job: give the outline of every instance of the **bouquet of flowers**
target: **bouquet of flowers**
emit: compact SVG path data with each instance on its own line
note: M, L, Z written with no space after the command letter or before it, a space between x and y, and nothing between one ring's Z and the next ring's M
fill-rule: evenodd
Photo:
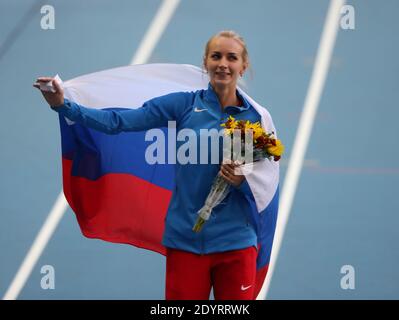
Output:
M224 133L227 138L232 139L238 136L240 145L238 154L231 148L231 143L228 150L234 163L240 165L248 162L238 160L239 156L243 157L243 154L249 149L252 153L251 161L255 162L266 158L270 160L278 161L281 157L284 151L284 146L279 139L275 139L274 132L266 133L259 122L252 123L251 121L236 120L231 116L221 126L225 128ZM203 226L209 218L213 208L217 206L228 194L230 187L230 183L225 180L222 176L218 175L214 180L210 191L207 197L204 205L198 212L199 215L195 224L192 230L195 232L200 232ZM251 141L246 141L246 137L250 133Z

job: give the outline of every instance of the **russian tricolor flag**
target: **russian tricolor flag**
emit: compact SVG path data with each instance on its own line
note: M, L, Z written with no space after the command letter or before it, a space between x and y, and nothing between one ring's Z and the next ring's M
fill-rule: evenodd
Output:
M63 186L65 196L76 216L83 234L90 238L98 238L106 241L129 244L165 254L166 250L161 243L164 226L164 221L174 185L174 164L148 164L145 159L145 151L150 142L144 141L145 132L123 132L116 135L110 135L87 128L60 116L62 147ZM173 92L194 91L208 88L209 77L198 68L190 65L164 64L144 64L117 68L81 76L63 83L66 98L87 107L103 109L116 107L129 109L142 106L144 102L153 98ZM257 263L258 273L256 289L256 296L260 290L267 272L277 217L278 205L279 168L278 162L266 160L245 166L244 172L255 199L253 206L253 221L257 229L259 248ZM269 113L240 89L241 93L262 116L262 125L267 132L276 131Z

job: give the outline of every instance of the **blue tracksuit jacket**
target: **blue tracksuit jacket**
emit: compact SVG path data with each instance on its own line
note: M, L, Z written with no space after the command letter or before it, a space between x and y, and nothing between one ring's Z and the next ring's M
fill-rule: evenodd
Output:
M209 192L213 181L220 169L220 164L211 164L210 149L208 153L209 160L208 164L192 163L182 164L177 161L176 166L176 182L165 220L165 229L162 242L164 246L200 254L205 254L240 249L252 246L257 246L257 235L250 219L251 211L250 202L254 200L246 180L237 188L231 186L231 191L222 203L215 207L210 218L199 233L192 232L192 228L198 216L198 210L202 207ZM116 134L122 131L144 131L152 128L167 127L169 121L176 121L176 129L178 133L180 129L189 128L196 132L197 148L200 149L200 129L215 129L219 131L223 122L231 115L237 119L242 119L254 122L261 120L260 116L252 106L236 91L243 103L241 107L233 106L228 106L222 109L215 91L209 83L208 89L194 92L183 92L173 93L152 99L139 108L124 110L101 110L86 108L66 99L62 106L52 107L55 111L69 119L88 127L110 134ZM177 141L176 146L177 151L184 142ZM222 152L218 154L221 160Z

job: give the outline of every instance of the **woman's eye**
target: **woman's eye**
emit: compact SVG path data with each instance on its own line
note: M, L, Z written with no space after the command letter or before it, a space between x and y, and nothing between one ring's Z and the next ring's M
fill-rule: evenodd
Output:
M221 55L219 54L213 54L212 53L211 58L215 60L220 59L221 59ZM231 61L233 61L238 60L237 56L227 56L227 59Z

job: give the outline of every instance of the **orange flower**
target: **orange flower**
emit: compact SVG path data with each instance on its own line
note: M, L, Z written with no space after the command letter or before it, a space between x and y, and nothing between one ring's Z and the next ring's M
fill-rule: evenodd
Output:
M284 151L284 146L279 139L269 139L271 140L271 144L267 146L266 147L267 152L271 155L277 157L281 157Z

